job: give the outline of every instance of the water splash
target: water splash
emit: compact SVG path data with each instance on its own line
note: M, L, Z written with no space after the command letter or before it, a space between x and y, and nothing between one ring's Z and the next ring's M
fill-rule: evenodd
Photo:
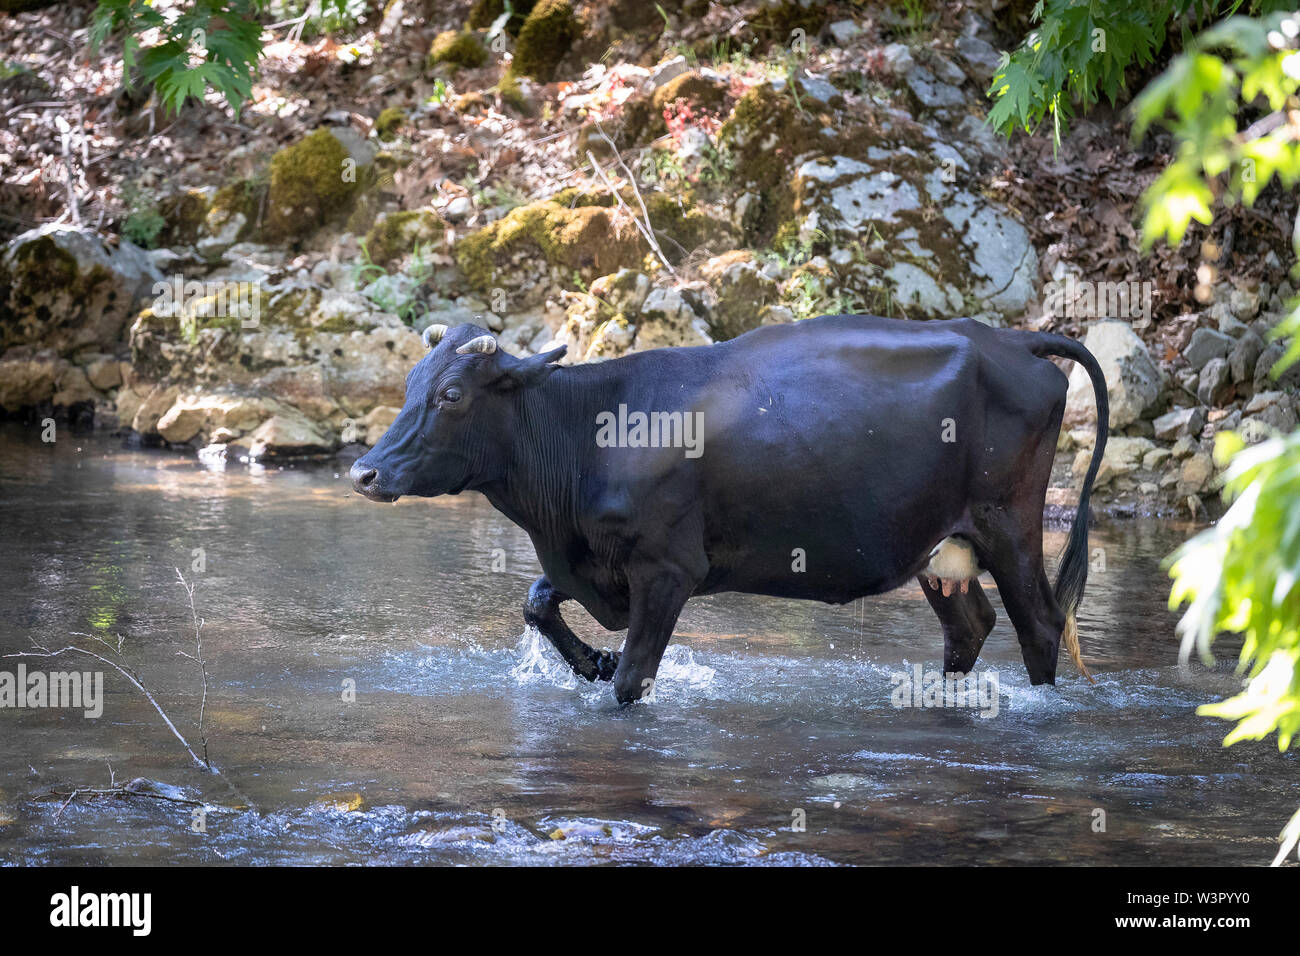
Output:
M696 661L694 651L691 647L679 644L668 647L663 657L656 678L656 684L661 687L665 684L683 684L693 689L707 688L713 684L716 674L716 669Z
M578 686L576 674L535 626L528 625L519 640L515 653L519 660L508 672L517 685L541 684L572 690Z

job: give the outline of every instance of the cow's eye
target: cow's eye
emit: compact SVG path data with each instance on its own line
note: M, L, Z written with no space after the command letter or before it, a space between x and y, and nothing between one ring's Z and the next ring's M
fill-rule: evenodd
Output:
M445 403L450 404L454 404L460 401L462 397L460 389L454 386L450 386L442 392L441 400Z

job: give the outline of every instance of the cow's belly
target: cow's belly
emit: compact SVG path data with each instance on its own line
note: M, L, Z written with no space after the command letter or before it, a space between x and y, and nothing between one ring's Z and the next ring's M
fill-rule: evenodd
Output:
M730 590L839 603L899 587L927 564L930 549L958 525L966 510L969 442L943 443L939 410L925 401L911 408L905 421L924 421L934 435L918 435L918 427L903 426L899 407L883 408L869 420L864 416L828 416L819 423L795 426L789 416L767 418L717 441L706 450L705 513L705 548L711 567L701 593ZM974 416L968 413L958 427L974 428Z

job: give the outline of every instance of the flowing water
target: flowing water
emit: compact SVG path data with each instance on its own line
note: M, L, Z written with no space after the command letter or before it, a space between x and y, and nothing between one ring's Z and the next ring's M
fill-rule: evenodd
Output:
M476 495L378 505L354 496L338 467L284 469L204 462L160 451L128 451L112 438L62 435L51 445L13 424L0 431L0 655L75 644L112 658L107 639L197 750L199 707L216 776L200 772L143 694L114 670L86 657L0 659L0 671L94 669L105 672L102 717L67 708L0 708L0 862L9 864L196 863L469 864L635 863L836 864L902 863L1263 864L1272 858L1277 833L1300 799L1296 758L1267 743L1220 746L1228 725L1194 711L1240 686L1229 665L1180 667L1161 561L1194 527L1135 520L1093 529L1093 565L1079 627L1098 683L1086 684L1063 656L1057 688L1030 687L1010 628L990 586L1000 620L982 654L983 707L896 707L900 675L941 666L940 628L916 586L842 608L732 594L690 601L661 670L655 703L618 710L608 685L576 681L545 642L523 629L520 603L539 569L527 538ZM600 648L620 645L573 604L564 607L573 629ZM205 704L188 599L175 569L193 584L209 685ZM127 797L94 793L138 777L175 787ZM1049 551L1062 547L1064 530L1048 530Z

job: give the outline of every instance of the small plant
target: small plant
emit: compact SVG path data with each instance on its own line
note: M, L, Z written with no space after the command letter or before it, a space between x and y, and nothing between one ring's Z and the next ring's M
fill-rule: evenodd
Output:
M147 249L153 249L160 234L166 225L166 221L158 209L150 194L133 185L128 185L123 192L128 209L128 214L122 224L122 235L133 243Z
M432 94L426 98L426 102L438 106L446 105L449 101L453 93L452 87L444 79L440 78L434 81Z
M353 266L354 283L358 285L369 285L388 275L403 276L413 281L413 291L408 295L402 293L401 287L396 284L381 287L372 296L372 300L384 311L396 315L405 324L410 325L423 309L424 303L421 290L433 271L432 259L423 243L416 241L404 271L390 272L372 261L364 239L359 242L361 260Z

